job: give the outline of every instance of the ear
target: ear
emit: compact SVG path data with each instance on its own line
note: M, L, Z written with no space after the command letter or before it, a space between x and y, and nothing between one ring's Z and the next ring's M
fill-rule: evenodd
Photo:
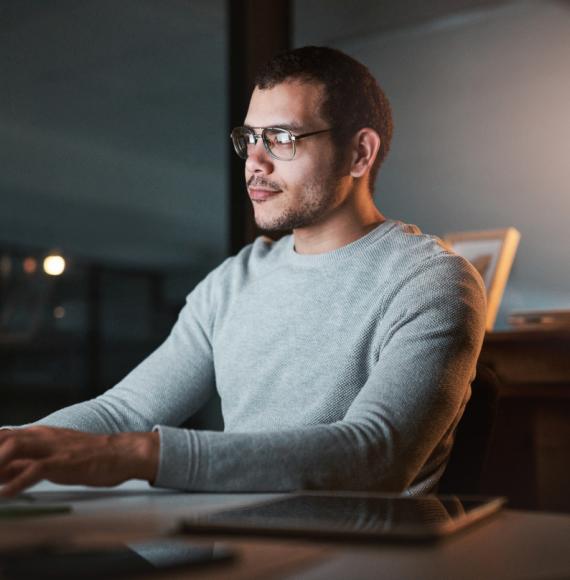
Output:
M363 128L358 131L353 138L353 151L350 175L356 178L364 176L371 167L375 160L379 150L381 141L380 137L377 132L370 128Z

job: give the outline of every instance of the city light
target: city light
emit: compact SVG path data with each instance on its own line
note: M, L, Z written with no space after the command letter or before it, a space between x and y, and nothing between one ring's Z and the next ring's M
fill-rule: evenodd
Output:
M61 275L65 271L66 263L63 257L58 255L50 255L45 258L43 262L43 267L45 273L51 276L57 276Z
M23 271L27 274L33 274L36 272L37 268L38 265L36 260L32 257L28 257L24 259L22 267L23 267Z

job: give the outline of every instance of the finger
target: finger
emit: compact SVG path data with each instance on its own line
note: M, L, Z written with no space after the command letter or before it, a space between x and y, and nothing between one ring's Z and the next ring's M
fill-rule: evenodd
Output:
M6 484L4 486L0 491L0 496L7 497L12 497L18 494L27 488L39 482L42 478L42 471L43 467L42 462L37 461L31 462L29 466L23 470L23 472Z
M6 465L15 457L18 452L18 450L21 446L21 442L19 442L17 438L11 437L4 440L0 445L0 466Z
M5 467L0 470L0 482L3 483L7 482L15 478L31 464L31 460L14 460Z

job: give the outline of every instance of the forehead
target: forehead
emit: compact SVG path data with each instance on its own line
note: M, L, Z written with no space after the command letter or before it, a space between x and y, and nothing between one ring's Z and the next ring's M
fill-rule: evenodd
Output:
M305 127L309 124L315 125L315 121L320 120L320 105L322 101L323 91L322 85L315 83L302 83L298 81L286 81L268 89L260 89L256 87L253 91L247 115L244 123L252 127L280 126L284 125Z

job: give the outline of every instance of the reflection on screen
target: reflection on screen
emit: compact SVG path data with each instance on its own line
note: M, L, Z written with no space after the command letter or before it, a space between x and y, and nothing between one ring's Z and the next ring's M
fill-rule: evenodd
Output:
M266 503L204 516L196 519L201 522L215 524L272 527L278 527L292 529L309 529L380 532L421 526L439 528L463 516L469 510L481 504L475 500L471 502L453 497L443 499L429 496L418 498L387 497L329 496L305 495Z

